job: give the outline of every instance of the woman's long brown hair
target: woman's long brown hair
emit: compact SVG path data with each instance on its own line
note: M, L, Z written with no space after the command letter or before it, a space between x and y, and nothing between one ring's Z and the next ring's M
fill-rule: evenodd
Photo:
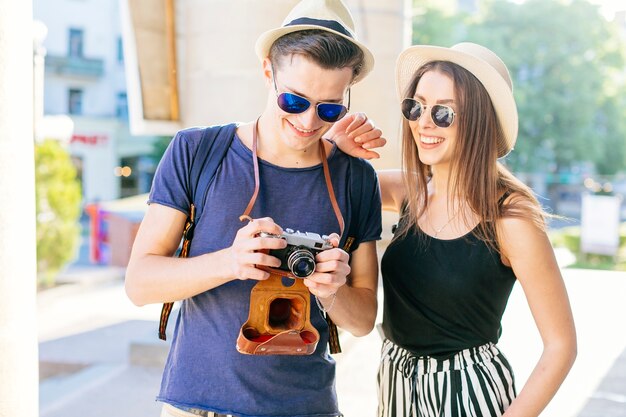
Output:
M479 225L472 231L476 236L498 252L500 247L497 243L496 220L505 217L515 217L530 220L541 230L545 230L545 220L548 215L542 209L531 189L511 174L497 159L497 140L503 133L490 97L481 83L470 72L455 64L445 61L433 61L421 67L415 74L405 92L405 97L413 98L420 79L426 72L435 71L448 76L453 82L457 105L455 123L458 123L457 138L452 157L448 188L454 196L459 196L479 219ZM430 166L424 164L420 161L416 144L408 122L405 118L402 127L402 155L403 177L406 194L406 210L403 214L405 221L401 222L394 239L406 234L411 230L418 230L418 220L424 213L428 205L428 184L431 174ZM464 222L469 225L472 221L463 215ZM510 196L503 205L500 201L504 196Z

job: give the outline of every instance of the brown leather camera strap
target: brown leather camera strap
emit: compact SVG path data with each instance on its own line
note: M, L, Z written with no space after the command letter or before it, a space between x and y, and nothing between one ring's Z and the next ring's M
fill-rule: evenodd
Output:
M253 127L252 149L253 157L253 165L255 181L255 186L253 194L243 214L238 218L242 221L246 220L250 220L249 214L250 214L255 202L259 192L260 184L260 179L258 162L257 151L257 146L258 142L257 137L257 127L260 116L256 120Z
M333 187L324 144L322 138L319 142L319 149L324 175L326 185L334 212L337 218L340 229L340 239L343 234L345 226L344 220L337 202ZM242 221L252 219L248 216L251 212L259 192L260 184L260 180L258 164L257 146L258 142L258 125L259 117L255 122L253 128L252 148L255 182L255 188L252 196L244 212L239 218ZM329 329L329 350L331 354L340 353L341 351L337 327L328 314L324 313Z
M344 224L344 220L340 210L335 196L330 174L330 171L328 166L324 143L322 138L319 142L319 146L325 180L331 203L339 224L340 228L340 239L343 234L345 225Z
M183 241L180 252L178 257L184 258L188 257L191 240L191 237L189 232L193 226L195 219L195 214L196 210L193 202L190 207L190 214L186 222L183 233ZM165 302L162 307L159 324L159 339L166 340L166 329L170 314L174 304L173 302Z
M326 186L329 194L330 200L340 228L339 236L342 237L344 230L344 220L337 202L333 187L325 149L322 138L319 142L319 150L322 163ZM250 220L249 216L251 212L259 192L260 185L260 181L257 150L258 136L258 122L259 118L254 122L253 130L252 145L253 161L255 181L255 188L252 196L244 212L239 218L241 220Z

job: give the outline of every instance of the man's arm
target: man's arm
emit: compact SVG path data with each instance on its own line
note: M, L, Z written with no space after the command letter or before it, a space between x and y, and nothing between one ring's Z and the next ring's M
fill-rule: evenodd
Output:
M125 287L128 297L137 305L177 301L191 297L235 279L249 279L262 280L270 276L267 272L257 269L254 265L280 266L280 261L276 258L257 251L261 249L279 249L284 247L285 243L282 239L260 238L257 234L262 231L275 234L282 234L281 228L268 218L256 219L240 229L231 246L219 251L189 258L178 258L172 257L179 245L186 219L186 215L178 210L158 204L150 204L136 236L126 273Z
M378 269L376 243L375 241L362 242L357 249L353 252L349 267L345 268L343 264L347 265L348 257L347 253L339 249L330 250L318 254L317 272L304 281L313 294L317 296L335 324L356 336L363 336L368 334L374 327L377 311L377 301Z

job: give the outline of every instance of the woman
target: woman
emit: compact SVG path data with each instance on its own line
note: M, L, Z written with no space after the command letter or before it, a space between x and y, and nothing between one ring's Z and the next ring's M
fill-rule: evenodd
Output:
M385 335L378 378L379 394L378 416L537 416L551 400L570 369L576 356L576 335L566 289L546 233L545 214L530 190L497 161L512 149L517 137L518 117L507 67L493 52L479 45L464 42L449 48L418 46L408 48L399 57L396 70L403 120L402 132L403 170L379 172L383 209L400 212L400 220L392 241L383 256L381 269L384 285L383 327ZM517 397L511 367L496 346L501 330L501 319L515 280L521 284L543 342L543 354ZM356 143L348 137L336 137L342 149L354 155L374 155L369 149L380 145L381 139Z

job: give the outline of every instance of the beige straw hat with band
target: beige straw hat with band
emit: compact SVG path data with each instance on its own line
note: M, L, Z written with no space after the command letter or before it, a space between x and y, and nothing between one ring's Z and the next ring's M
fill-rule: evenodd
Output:
M399 100L405 99L406 91L413 76L417 70L428 62L437 61L448 61L456 64L466 69L476 77L484 86L492 101L504 135L498 138L498 158L505 156L514 148L518 133L518 113L512 90L512 82L506 66L500 58L492 51L480 45L472 43L459 43L450 48L422 45L412 46L403 51L398 58L396 64L396 84Z
M267 31L260 35L255 46L256 53L261 61L269 55L270 48L275 41L282 36L293 32L314 29L327 31L338 35L350 41L362 50L364 57L363 67L354 80L355 83L364 78L372 69L374 65L374 57L367 47L357 40L353 19L349 11L341 0L303 0L296 5L285 19L281 27Z

